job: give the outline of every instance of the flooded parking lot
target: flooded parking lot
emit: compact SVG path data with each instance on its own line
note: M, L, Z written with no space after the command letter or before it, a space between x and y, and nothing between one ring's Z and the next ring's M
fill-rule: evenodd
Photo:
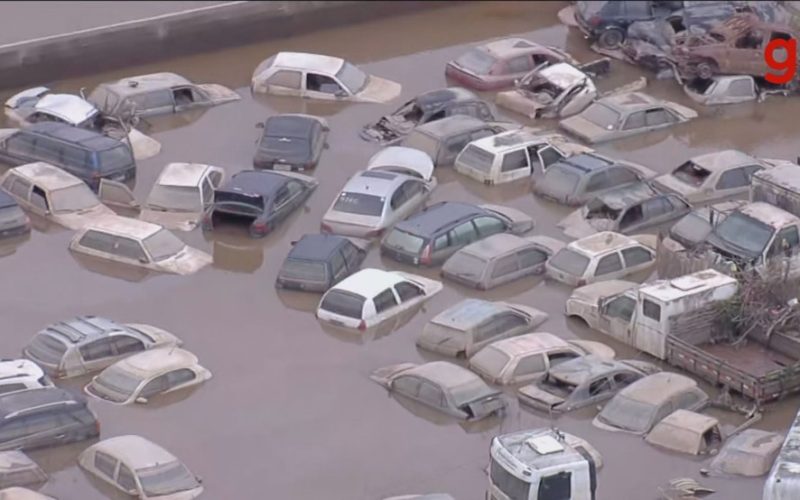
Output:
M146 406L122 407L91 401L101 420L102 437L138 433L166 447L203 478L208 499L294 499L371 500L390 495L442 491L464 500L483 499L490 439L496 434L551 425L589 440L603 455L605 463L599 475L598 499L649 499L657 497L657 486L672 478L697 474L708 463L655 449L636 437L601 431L591 426L594 408L550 420L512 403L507 416L470 427L459 425L391 396L368 379L370 371L388 364L436 359L414 347L415 336L429 318L466 296L530 304L551 314L538 331L607 342L621 359L637 355L630 349L564 318L563 309L570 287L532 277L484 293L451 284L406 321L363 334L335 331L319 324L313 314L320 296L275 291L276 273L293 240L318 229L321 217L348 177L363 166L379 147L358 138L360 128L420 92L445 86L444 65L467 46L496 36L517 35L564 48L582 62L597 58L579 33L558 23L556 13L563 3L500 3L468 4L356 26L60 82L41 82L61 92L75 92L118 77L170 70L198 82L216 82L237 90L243 100L190 115L154 120L141 129L163 143L162 153L139 164L136 194L143 199L165 163L200 162L224 167L229 175L250 167L259 132L254 125L275 113L300 112L324 116L330 124L329 147L313 175L321 182L307 204L264 240L249 240L244 230L180 233L185 242L213 254L214 265L190 277L147 275L78 261L67 251L70 231L42 226L29 237L0 249L3 283L0 293L0 310L5 321L2 357L16 356L36 331L51 322L80 314L104 315L121 321L154 324L178 335L215 377L195 391L162 398ZM601 146L599 151L665 172L693 155L734 147L761 157L796 159L793 117L800 109L797 99L773 97L765 101L722 110L701 109L699 119L675 128ZM339 55L362 66L366 72L403 83L403 96L390 104L330 104L250 94L249 84L253 69L265 58L283 49ZM532 197L527 181L490 189L443 167L436 172L440 182L430 201L501 202L530 214L536 221L536 232L564 238L554 225L570 210ZM53 477L43 491L64 500L126 498L80 472L75 459L88 443L30 453ZM763 479L707 479L703 483L716 489L719 499L760 499ZM798 408L798 396L771 407L757 427L783 432ZM673 80L649 83L649 93L692 106ZM615 61L613 75L600 85L609 89L641 76L640 70ZM373 248L363 266L420 272L379 256ZM63 384L80 390L88 380L85 376ZM438 269L421 272L437 278Z

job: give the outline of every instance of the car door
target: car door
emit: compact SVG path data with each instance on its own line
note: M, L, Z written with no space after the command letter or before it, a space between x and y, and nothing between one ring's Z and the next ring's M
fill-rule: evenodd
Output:
M662 129L670 126L677 122L677 118L663 107L659 106L660 107L655 107L645 111L645 130L650 131Z
M596 88L588 79L584 79L571 87L566 91L559 95L554 107L557 111L557 116L560 118L568 117L579 113L589 106L597 96Z
M502 158L500 171L496 182L501 183L510 182L519 179L527 178L531 175L532 171L531 161L527 150L523 148L514 151L510 151L505 153Z
M518 278L521 273L520 260L516 252L500 257L495 261L485 289L490 289Z
M304 84L305 82L305 89L304 96L309 98L325 100L340 100L350 98L350 92L346 89L333 77L315 72L310 71L305 73Z
M348 275L348 267L345 260L344 256L338 251L336 251L331 254L330 262L330 267L332 274L332 282L333 284L337 283L343 279Z
M27 432L25 417L23 416L5 420L0 427L0 450L11 450L24 448L26 444Z
M99 475L101 479L113 483L115 482L116 472L118 465L118 461L112 456L100 451L95 450L93 460L92 459L93 472Z
M741 166L733 168L721 173L712 193L714 193L707 197L716 200L735 196L746 193L748 191L753 172L758 170L752 170L752 167Z
M191 109L197 107L208 106L211 102L204 93L192 85L184 85L180 86L176 86L171 88L172 97L175 105L174 110L175 112L179 112Z
M296 180L290 180L276 192L271 219L276 221L280 221L286 218L299 205L302 200L301 196L304 190L303 186Z
M636 299L627 295L620 295L605 301L601 301L599 309L597 330L607 334L629 345L634 345L634 341L631 322L636 306Z
M541 167L540 172L544 172L552 165L566 158L566 155L557 148L549 144L545 144L536 150L536 156L538 159L538 163ZM535 164L533 153L529 147L529 153L531 157L531 162ZM532 173L537 174L534 170Z
M627 274L634 273L647 268L651 266L655 259L655 252L648 249L643 246L634 246L621 250L621 252L624 262L625 269Z
M104 179L100 179L98 190L98 197L102 203L111 206L126 208L135 208L139 206L133 193L129 187L123 183L103 178Z
M614 251L600 258L597 262L592 278L589 282L595 282L605 280L611 280L619 278L626 274L626 270L624 269L620 255L618 251Z
M14 178L9 187L5 182L3 186L16 200L23 207L30 210L33 208L30 199L30 194L33 187L31 183L25 179L14 174L9 174L9 178Z
M390 386L391 390L403 396L416 400L418 399L419 388L422 381L419 377L412 375L401 375L392 379Z
M279 69L266 79L267 92L276 95L299 96L303 94L303 74L299 71Z
M115 357L114 346L113 348L114 340L112 337L102 337L86 343L78 348L81 364L83 369L83 373L88 373L102 369L111 364Z
M446 250L442 252L443 257L448 257L461 248L479 239L478 233L472 221L468 220L457 225L448 232L449 240L449 244Z
M618 389L609 375L601 375L594 378L589 384L587 390L587 400L583 403L588 405L604 401L610 398Z
M392 287L388 287L374 297L373 301L376 313L376 317L372 323L379 323L397 314L399 303L398 297L396 296Z
M124 491L131 495L136 495L138 492L138 487L134 475L128 467L124 463L120 463L118 470L117 476L115 481L117 486L123 491Z
M417 400L426 405L457 417L462 417L463 415L454 408L450 408L450 406L441 387L428 380L421 380L418 390L417 396Z
M175 112L175 102L171 90L167 88L163 88L150 91L137 95L132 98L135 107L134 110L135 115L139 117L147 117L166 114L171 114Z
M109 259L119 262L136 266L143 265L147 266L151 261L147 253L144 249L140 242L131 238L118 236L114 236L111 250L109 254Z
M51 213L50 205L45 191L40 187L34 184L29 194L29 206L30 210L40 216L45 217Z
M4 156L8 157L14 165L19 165L37 160L34 152L38 137L24 131L20 131L6 139L3 144Z
M136 398L141 398L150 399L168 390L170 388L168 374L161 374L148 381L140 390Z
M547 361L544 354L540 353L533 353L521 357L508 376L505 383L512 384L522 383L537 377L547 370Z
M639 133L643 131L645 127L645 111L639 111L630 114L625 120L621 128L620 129L618 137L625 137Z
M533 274L540 274L544 272L546 262L549 256L544 252L536 248L525 248L517 252L517 255L520 260L520 270L518 274L514 276L514 279Z
M642 204L642 209L643 217L639 224L632 224L626 228L626 232L631 233L639 232L651 229L663 223L673 219L675 212L672 204L666 195L659 195L644 201Z

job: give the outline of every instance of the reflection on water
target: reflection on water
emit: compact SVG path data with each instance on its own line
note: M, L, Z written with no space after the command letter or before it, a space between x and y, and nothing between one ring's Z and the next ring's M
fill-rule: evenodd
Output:
M251 274L258 270L262 265L264 261L264 255L263 242L259 240L255 240L244 237L217 239L213 240L213 249L212 253L213 259L212 266L222 270L240 273L247 273Z
M31 236L29 232L22 235L20 235L9 238L0 239L0 258L7 257L16 253L17 249L21 247L25 243L30 240Z
M100 258L69 251L71 255L80 265L84 269L91 272L134 283L139 283L156 276L165 274L137 266L114 262Z

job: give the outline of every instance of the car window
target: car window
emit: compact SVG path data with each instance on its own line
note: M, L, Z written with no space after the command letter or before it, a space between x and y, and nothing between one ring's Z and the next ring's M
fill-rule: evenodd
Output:
M579 355L572 351L555 351L547 354L550 366L552 367L562 363L579 357Z
M275 209L278 209L288 201L289 201L290 197L289 191L287 186L283 186L276 193L274 201L274 205Z
M532 58L528 55L523 55L511 59L506 62L506 64L510 73L521 73L530 71L533 67L532 62Z
M564 158L559 151L554 148L550 146L546 146L538 151L540 157L543 164L544 168L546 168L551 165Z
M663 196L657 196L659 197L651 198L643 203L643 209L645 216L648 220L668 214L672 211L673 208L671 203Z
M407 201L416 196L423 191L423 183L419 181L415 180L409 180L404 183L403 186Z
M30 197L30 201L32 205L44 211L49 211L49 205L45 194L43 190L37 186L33 186L33 188Z
M331 258L330 262L334 279L338 281L342 277L347 273L347 268L346 263L344 258L340 252L336 251L331 254Z
M32 186L28 181L21 178L17 178L11 188L11 193L25 200L28 200L29 196Z
M336 94L339 92L344 92L344 89L332 78L328 76L314 73L307 73L306 78L306 89L310 91L315 91L330 94Z
M395 391L401 394L412 397L417 397L421 381L418 377L408 375L406 376L401 375L394 379L391 384L391 388Z
M474 336L476 342L480 342L489 339L502 335L513 329L523 327L527 325L527 321L518 315L511 312L506 312L497 315L486 321L476 329Z
M273 85L286 88L295 89L300 89L301 77L301 73L297 71L278 70L265 81L269 85Z
M599 260L597 267L595 271L595 276L600 276L622 270L622 263L619 255L616 251L615 253L605 256Z
M446 148L448 152L454 155L459 153L466 145L471 139L469 134L462 134L449 138L446 142Z
M501 168L501 172L506 172L526 168L528 168L528 161L524 149L510 152L504 156Z
M419 386L417 397L422 401L432 406L439 407L445 407L446 403L443 390L435 385L427 381L422 380Z
M612 391L612 385L610 381L606 376L600 379L593 381L589 386L589 395L593 397Z
M190 382L196 378L196 374L193 370L186 368L175 370L166 374L168 384L170 388L174 387Z
M388 288L379 294L374 298L374 303L376 311L379 314L392 308L398 305L397 300L394 295L391 288Z
M684 409L692 407L700 401L703 396L697 392L693 391L688 391L678 395L675 400L675 406L678 408L682 408Z
M626 267L631 267L653 261L653 255L647 250L641 247L633 247L631 248L623 249L621 252L624 259Z
M636 306L636 302L633 298L623 295L615 298L605 303L603 307L603 314L608 317L621 319L627 322L629 322L632 316Z
M27 389L26 385L22 383L9 383L11 384L0 385L0 394L8 393Z
M755 95L752 78L739 78L730 83L728 90L729 95L735 97L750 97Z
M525 269L536 266L543 263L547 260L547 255L538 249L530 248L522 250L517 253L520 261L520 268Z
M448 235L446 234L441 236L440 236L434 240L433 247L433 252L440 250L446 249L449 245Z
M113 236L93 230L89 230L83 235L79 241L79 245L80 245L86 248L108 253L112 251L115 239Z
M519 259L516 254L512 254L497 260L492 271L492 278L495 278L507 275L515 272L519 270Z
M642 312L644 316L651 319L656 321L660 321L661 315L661 307L656 303L646 299L642 300Z
M168 375L164 374L153 379L144 386L139 393L139 397L149 398L153 396L161 393L169 389L168 379Z
M401 184L395 191L392 196L390 201L390 205L393 210L399 209L407 200L407 196L405 188L406 184Z
M620 185L635 182L639 180L636 174L632 171L626 168L617 166L618 167L613 167L608 170L607 173L609 180L610 185Z
M9 441L20 438L28 434L26 427L26 419L24 418L18 418L10 421L6 421L0 428L0 443Z
M544 372L546 368L545 360L543 354L534 354L521 358L514 371L514 376L518 376Z
M109 478L113 479L117 463L118 461L111 456L99 451L95 451L94 460L94 467L101 473Z
M24 133L19 133L6 140L6 150L12 154L27 157L32 157L34 152L34 147L36 140L35 136Z
M113 338L113 345L117 355L121 355L143 351L145 350L144 343L139 339L126 335L118 335Z
M725 172L721 175L716 187L718 189L732 189L746 186L750 184L750 178L742 166L738 168L732 169Z
M89 165L89 155L88 151L75 146L67 145L63 145L62 156L62 160L64 164L85 167Z
M405 302L413 299L420 296L424 296L424 291L419 287L411 283L407 282L400 282L395 285L395 289L397 293L400 298L401 302Z
M560 472L549 476L543 476L540 481L539 485L537 498L541 499L566 500L573 498L571 486L572 488L571 472ZM643 2L631 2L634 3L645 3Z
M124 464L120 464L119 472L118 473L117 484L125 491L131 491L136 490L137 486L133 475L129 468Z
M783 229L778 233L773 242L768 253L769 256L778 255L786 251L790 251L796 248L800 245L800 241L798 239L798 232L796 226L791 226Z
M645 127L645 112L637 112L631 114L627 119L624 126L623 125L623 130L630 130Z
M505 232L505 224L498 218L486 216L482 216L474 219L473 221L481 238L484 238L494 234Z
M613 380L614 380L614 384L618 389L623 388L640 379L641 377L635 373L629 372L621 372L614 375Z
M130 238L120 237L115 237L111 252L112 254L132 260L148 262L149 260L144 250L139 242Z
M611 181L608 175L607 171L600 171L591 175L591 176L586 185L585 191L590 192L605 189L612 186Z
M61 143L53 140L47 137L39 137L36 143L35 149L34 149L37 159L57 165L61 163L61 157L62 147Z
M203 206L206 207L213 203L214 195L214 188L208 178L207 178L202 181L201 188L201 194L202 198Z
M670 123L673 121L671 115L666 112L663 108L649 110L645 112L645 122L646 126L657 126Z
M86 344L80 347L79 351L82 357L86 361L91 361L111 357L114 355L113 346L114 338L102 338Z
M358 268L359 262L359 251L355 245L348 241L342 246L341 250L346 263L349 270L352 271Z
M450 246L457 246L466 245L478 239L478 235L471 221L467 221L457 226L450 231Z

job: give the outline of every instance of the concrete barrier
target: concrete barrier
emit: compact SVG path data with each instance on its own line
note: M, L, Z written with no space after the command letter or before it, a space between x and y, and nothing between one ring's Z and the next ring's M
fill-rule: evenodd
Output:
M367 21L373 19L449 5L451 2L397 1L235 1L132 21L18 42L0 46L0 89L4 89L49 82L67 77L113 69L183 55L272 39L292 36L316 30Z

